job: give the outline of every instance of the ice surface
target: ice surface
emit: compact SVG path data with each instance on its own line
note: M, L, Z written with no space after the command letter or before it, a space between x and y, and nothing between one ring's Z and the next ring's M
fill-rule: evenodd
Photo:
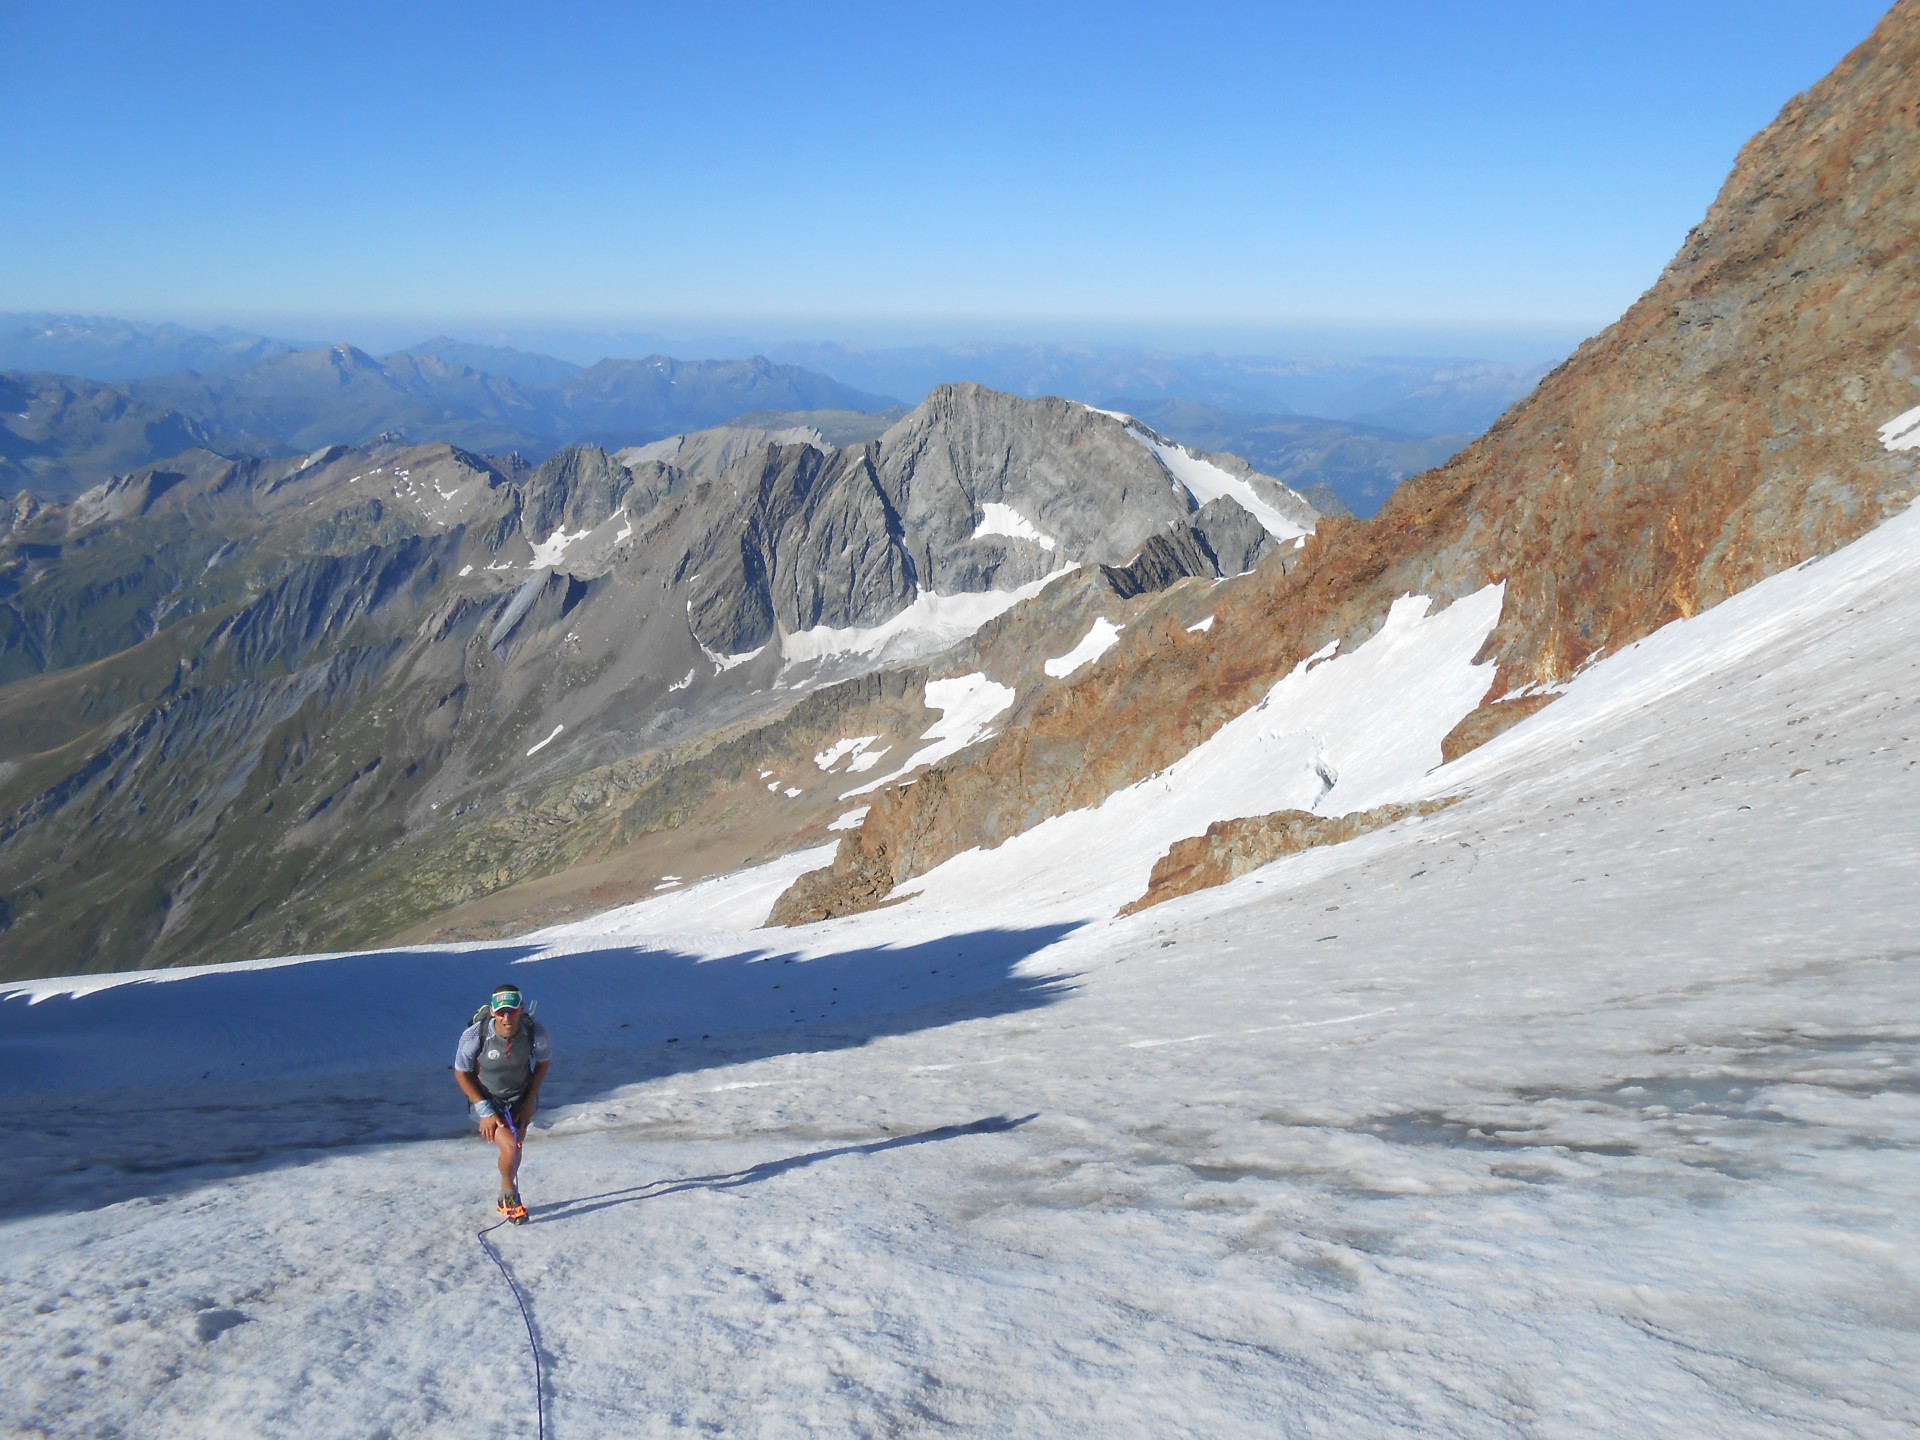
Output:
M530 757L549 744L563 732L565 728L564 724L556 724L551 732L544 738L527 750L526 755Z
M871 807L861 806L843 813L828 825L828 831L845 831L857 829L864 820Z
M1114 625L1104 617L1097 617L1086 636L1065 655L1044 661L1042 668L1047 675L1057 678L1063 678L1092 662L1116 644L1123 626Z
M1216 618L1214 615L1209 615L1200 621L1185 628L1190 633L1204 633L1210 631Z
M1055 539L1042 533L1012 506L998 502L988 502L982 505L982 517L972 538L997 535L1028 540L1038 544L1048 551L1054 550L1057 543Z
M492 1237L532 1307L549 1434L1287 1435L1909 1437L1919 1424L1920 1186L1920 830L1920 516L1910 510L1842 552L1771 579L1583 671L1548 708L1453 764L1431 769L1435 728L1486 679L1470 662L1499 597L1402 604L1367 644L1305 665L1181 765L1092 811L943 867L903 904L790 932L752 929L793 876L828 862L830 845L520 940L10 986L0 1006L0 1086L14 1099L1 1233L0 1431L62 1435L500 1434L536 1428L531 1356L511 1294L471 1238L490 1219L492 1164L464 1131L445 1052L477 996L510 973L537 999L557 1049L522 1183L536 1223ZM1384 795L1459 794L1453 807L1116 922L1107 905L1152 859L1154 790L1196 817L1323 791L1323 811Z

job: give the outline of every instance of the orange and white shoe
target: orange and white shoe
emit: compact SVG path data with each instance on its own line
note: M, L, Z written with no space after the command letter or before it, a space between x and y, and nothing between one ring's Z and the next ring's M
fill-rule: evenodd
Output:
M498 1199L496 1210L508 1221L517 1225L527 1223L530 1217L528 1211L521 1202L517 1192L505 1192Z

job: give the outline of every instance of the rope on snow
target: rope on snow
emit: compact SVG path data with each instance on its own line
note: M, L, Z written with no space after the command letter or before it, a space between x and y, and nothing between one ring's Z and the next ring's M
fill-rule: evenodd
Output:
M510 1222L502 1220L477 1232L476 1239L507 1281L519 1307L525 1325L534 1368L537 1430L538 1440L544 1440L544 1389L540 1354L526 1299L500 1254L487 1237ZM510 1109L506 1121L511 1131L513 1127Z
M486 1236L509 1222L501 1221L478 1232L476 1238L506 1280L516 1299L525 1324L533 1360L536 1397L537 1434L540 1440L544 1440L544 1390L540 1355L527 1304L520 1288L497 1251Z

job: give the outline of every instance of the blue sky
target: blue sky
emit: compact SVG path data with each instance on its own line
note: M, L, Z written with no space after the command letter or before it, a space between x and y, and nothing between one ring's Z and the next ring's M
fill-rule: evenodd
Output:
M0 124L11 139L0 250L0 309L50 309L333 333L353 321L419 326L722 327L778 338L1122 338L1309 329L1583 331L1611 319L1650 283L1717 190L1742 142L1868 33L1884 6L1850 0L1546 3L776 5L48 4L0 0Z

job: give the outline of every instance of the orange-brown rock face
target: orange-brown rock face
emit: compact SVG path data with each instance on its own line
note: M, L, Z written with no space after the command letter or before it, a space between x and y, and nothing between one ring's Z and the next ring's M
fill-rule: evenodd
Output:
M1920 402L1920 0L1900 0L1868 40L1749 144L1707 215L1649 292L1451 463L1407 482L1373 522L1327 521L1288 574L1272 563L1224 593L1213 630L1195 635L1170 624L1135 628L1098 673L1041 697L1018 726L909 789L882 796L826 874L809 878L810 916L866 907L892 886L971 846L989 846L1161 769L1250 705L1297 661L1334 637L1350 648L1372 633L1398 594L1425 593L1441 605L1498 580L1507 584L1505 612L1484 653L1500 662L1490 700L1529 683L1566 679L1580 664L1863 534L1920 489L1920 459L1881 448L1876 426Z
M1226 883L1283 856L1319 846L1341 843L1416 814L1429 814L1446 807L1452 800L1387 805L1338 816L1324 816L1296 809L1214 822L1203 835L1176 842L1154 866L1146 893L1120 911L1122 915L1133 914L1170 899Z
M1509 695L1483 704L1463 718L1441 741L1442 763L1448 763L1485 743L1558 698L1558 692Z

